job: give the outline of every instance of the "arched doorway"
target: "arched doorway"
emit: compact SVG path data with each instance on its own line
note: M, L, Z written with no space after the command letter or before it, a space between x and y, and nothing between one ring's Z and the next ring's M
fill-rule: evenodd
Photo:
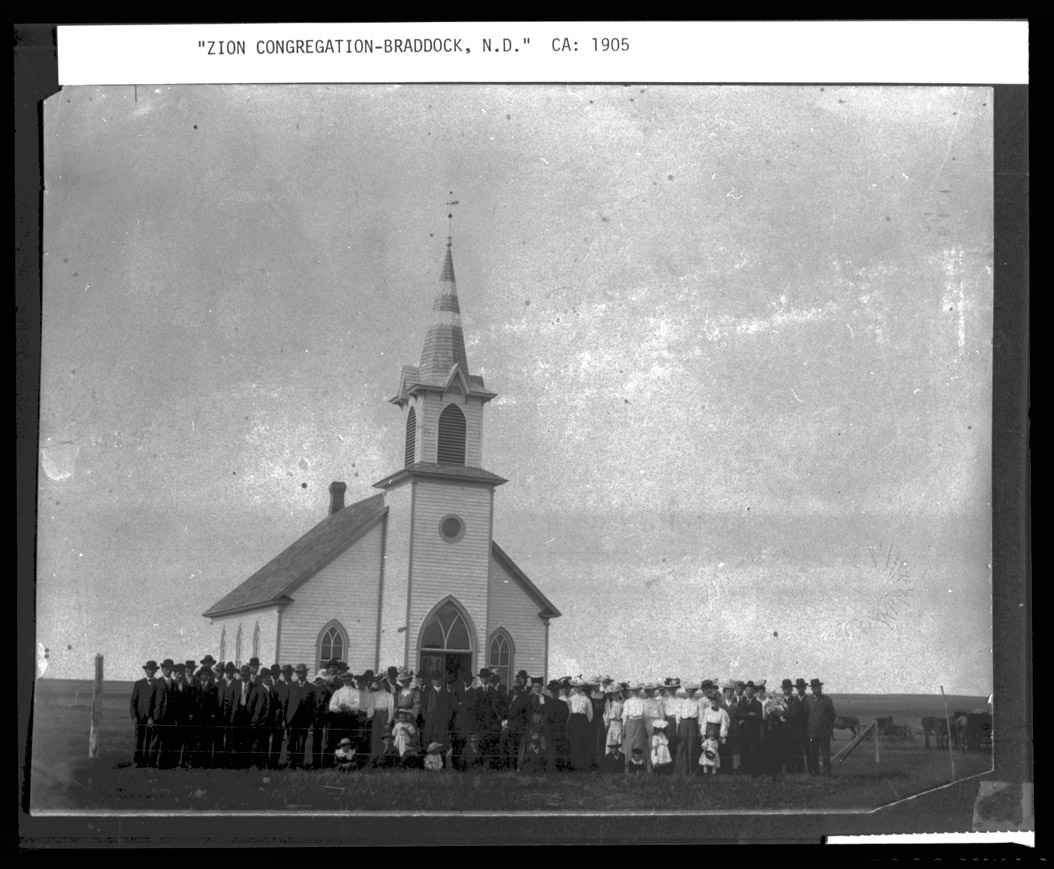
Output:
M428 681L436 671L442 675L444 683L452 676L456 678L459 672L472 673L473 633L467 617L454 600L448 598L433 610L422 626L418 647L418 673Z

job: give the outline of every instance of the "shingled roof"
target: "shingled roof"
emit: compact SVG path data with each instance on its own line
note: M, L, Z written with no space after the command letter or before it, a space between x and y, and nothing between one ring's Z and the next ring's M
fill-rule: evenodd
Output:
M387 512L383 492L347 506L324 519L205 612L204 617L214 617L291 601L290 593L345 551L379 521Z
M418 462L401 469L372 485L376 488L387 488L396 483L401 482L409 477L420 476L458 481L480 482L495 486L501 485L508 481L504 478L483 469L468 466L422 462Z

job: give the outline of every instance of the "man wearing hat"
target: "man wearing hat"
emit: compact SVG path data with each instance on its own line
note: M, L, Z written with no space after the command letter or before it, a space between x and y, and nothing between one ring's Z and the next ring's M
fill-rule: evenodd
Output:
M248 727L245 747L248 759L248 765L260 769L266 768L269 757L269 748L272 726L272 698L270 688L270 670L257 671L255 683L250 666L249 673L249 681L250 685L247 704Z
M250 669L250 684L255 684L258 676L261 664L260 659L254 656L249 659L248 665Z
M436 669L431 675L429 687L424 690L421 697L421 714L423 722L420 732L421 744L436 743L446 746L450 740L450 728L453 716L452 695L444 683L444 674Z
M142 667L146 675L134 684L130 704L130 712L135 725L135 740L134 763L137 768L147 767L150 762L150 732L159 703L163 703L165 698L164 690L158 691L157 685L160 681L157 677L158 664L154 660L150 660Z
M233 693L233 701L230 712L229 724L231 737L231 745L229 756L232 768L249 768L254 734L251 724L251 714L249 704L250 695L253 687L251 680L251 668L246 664L237 670Z
M285 725L285 719L289 684L292 674L292 668L288 667L288 674L276 663L269 668L271 679L270 689L271 701L271 730L269 746L268 765L269 769L279 769L283 744L286 730Z
M806 753L809 775L819 775L821 764L823 773L827 777L831 774L831 759L830 746L836 715L832 699L823 693L822 688L823 683L817 678L813 678L809 684L812 694L805 699L805 708L807 720L806 731Z
M741 772L754 776L759 774L762 761L761 731L763 724L763 707L754 695L755 686L752 680L745 683L743 697L736 706L737 735Z
M234 721L238 697L239 685L236 668L233 662L224 662L221 678L217 681L219 713L217 717L217 739L214 765L219 768L232 768L234 763L235 741Z
M466 669L459 672L459 678L454 687L453 696L454 717L451 740L455 768L463 771L467 766L465 753L472 734L478 730L478 703L483 689L475 687L470 670Z
M182 766L189 767L189 753L186 752L188 736L194 713L194 700L191 687L187 685L185 664L179 663L173 666L173 679L169 691L169 702L173 718L170 731L171 737L170 756L165 764L172 767Z
M293 680L289 686L289 697L287 702L285 723L289 730L288 751L288 765L292 768L298 768L304 764L307 737L308 731L313 724L314 704L313 687L306 682L308 667L302 663L293 670Z
M311 740L311 746L312 768L319 769L323 768L323 755L332 754L336 747L332 734L333 726L329 712L329 706L334 690L331 686L328 670L324 668L317 673L313 683L314 699L315 704Z
M217 726L220 710L220 701L218 688L211 665L204 660L198 675L198 687L196 723L197 737L196 749L193 760L193 765L200 768L212 768L214 762L213 757L217 742ZM205 657L211 660L211 655Z
M167 657L161 664L162 675L157 680L156 690L164 695L164 700L156 703L150 737L150 765L159 768L167 768L172 765L173 728L176 720L176 710L172 707L170 694L173 680L174 661Z

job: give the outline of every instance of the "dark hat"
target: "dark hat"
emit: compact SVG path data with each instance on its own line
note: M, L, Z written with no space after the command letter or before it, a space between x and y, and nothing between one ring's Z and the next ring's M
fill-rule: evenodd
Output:
M294 668L289 663L281 665L280 672L288 675L292 673Z
M448 673L446 679L446 684L453 684L457 682L457 676L452 673Z
M753 681L752 680L745 683L744 688L748 688L755 689L757 687Z
M156 671L158 669L158 665L156 661L152 660L148 660L143 666L144 670L152 671Z
M343 737L339 743L339 747L350 746L352 743L349 737Z
M170 658L166 658L161 665L162 668L168 668L170 669L174 667L174 661Z
M522 678L525 682L529 677L527 671L522 669L516 673L517 678Z
M555 691L559 689L560 683L556 680L550 680L547 685L548 690Z
M742 687L746 687L746 683L741 680L737 680L735 683L735 688Z
M206 666L211 666L216 663L215 659L210 655L212 654L207 654L199 663Z
M393 681L397 679L399 674L399 669L394 666L389 666L386 671L387 677Z
M822 687L823 683L817 678L814 678L810 680L809 686L813 688L818 687Z
M178 664L174 664L172 668L174 672L179 673L186 673L186 666L182 663Z
M224 673L234 673L238 671L233 662L226 662L224 669Z
M789 689L793 687L793 684L789 678L784 678L781 683L781 688L785 689Z
M808 686L803 678L799 677L794 684L795 687L803 689Z
M491 672L488 668L484 667L479 670L478 675L481 678L490 678Z
M269 668L269 672L273 675L279 675L282 671L281 667L277 662Z
M255 666L259 667L261 663L259 657L254 656L249 659L248 665L251 667Z
M196 676L203 678L207 676L212 678L215 674L214 671L209 667L203 667L198 670Z
M339 675L342 681L350 683L355 680L355 675L349 672L346 672Z
M443 681L444 675L441 671L436 670L431 673L429 678L434 681Z
M251 668L247 665L242 665L239 671L242 676L247 676L251 674Z
M185 669L192 672L196 668L196 664L194 660L185 660Z
M309 671L305 663L298 663L295 669L295 672L300 673L305 673Z
M703 690L709 690L714 688L715 686L712 680L706 679L702 681L700 688Z
M357 677L366 680L372 680L375 676L375 672L371 669L367 669L361 676Z

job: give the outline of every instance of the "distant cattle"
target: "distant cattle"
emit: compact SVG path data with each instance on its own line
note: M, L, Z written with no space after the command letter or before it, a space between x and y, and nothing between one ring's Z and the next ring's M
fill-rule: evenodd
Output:
M879 717L875 719L878 730L880 734L886 729L893 725L893 716L888 717Z
M922 717L922 728L925 738L925 747L929 748L929 739L932 734L936 740L936 747L941 748L947 747L949 737L948 722L944 717L932 716Z
M837 716L833 726L834 730L841 730L845 729L850 730L853 737L857 737L859 725L859 719L853 716Z

